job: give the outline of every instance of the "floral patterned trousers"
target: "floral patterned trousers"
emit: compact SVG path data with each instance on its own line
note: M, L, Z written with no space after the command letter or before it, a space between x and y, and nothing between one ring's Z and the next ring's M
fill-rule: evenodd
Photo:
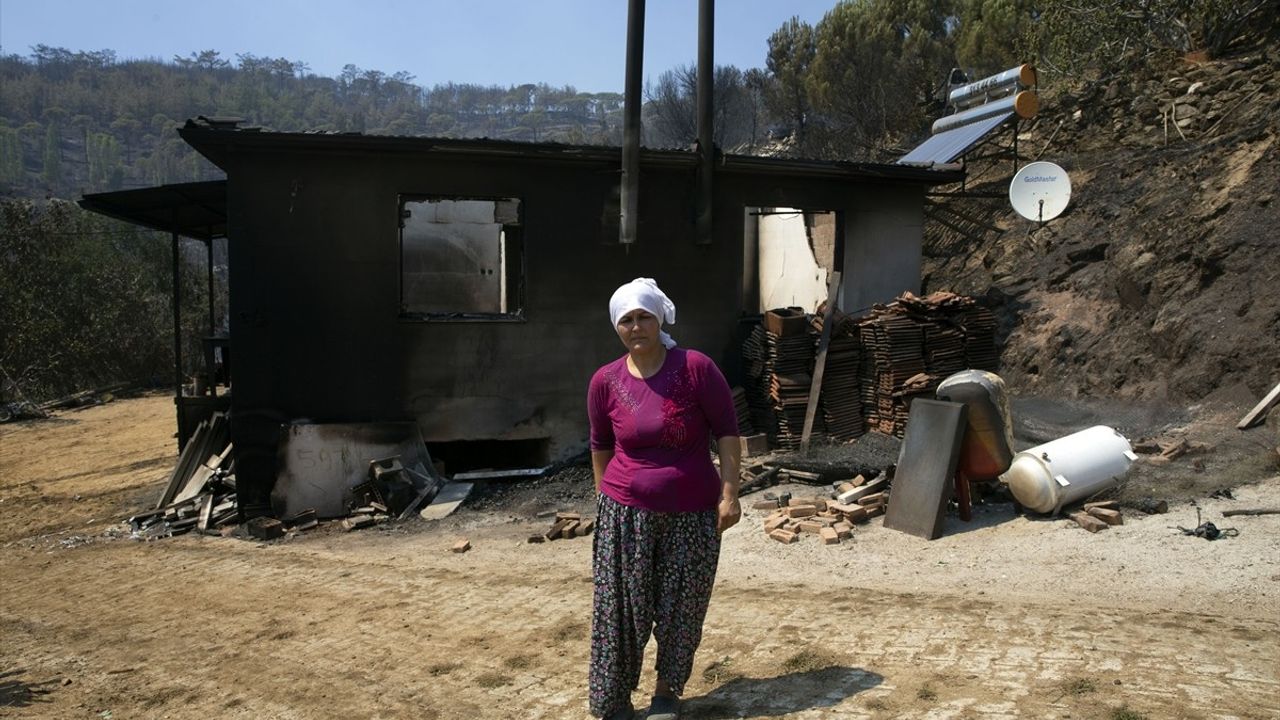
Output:
M715 578L720 545L717 510L664 513L624 506L601 493L593 542L594 601L589 689L590 710L594 715L604 716L627 707L639 681L644 650L651 632L657 640L657 675L679 696L691 672Z

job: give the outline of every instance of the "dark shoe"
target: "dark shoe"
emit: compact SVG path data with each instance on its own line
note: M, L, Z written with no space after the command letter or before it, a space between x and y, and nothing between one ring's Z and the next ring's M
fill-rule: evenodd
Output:
M654 695L651 700L651 704L646 715L646 720L676 720L680 717L679 708L680 702L677 697L666 695Z

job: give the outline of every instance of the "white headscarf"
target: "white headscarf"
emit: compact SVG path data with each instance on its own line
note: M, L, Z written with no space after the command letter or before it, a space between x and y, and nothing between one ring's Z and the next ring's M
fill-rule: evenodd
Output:
M633 310L642 309L657 317L660 324L674 324L676 307L651 278L638 278L619 287L612 296L609 303L609 308L612 321L615 328L623 315ZM664 331L660 330L659 339L667 349L675 347L676 343L672 337Z

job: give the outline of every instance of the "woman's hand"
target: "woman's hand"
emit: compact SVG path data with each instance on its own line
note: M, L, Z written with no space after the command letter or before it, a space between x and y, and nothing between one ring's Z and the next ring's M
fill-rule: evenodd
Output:
M721 534L728 529L738 523L741 518L741 509L739 499L735 496L730 497L723 497L720 502L718 508L718 533Z

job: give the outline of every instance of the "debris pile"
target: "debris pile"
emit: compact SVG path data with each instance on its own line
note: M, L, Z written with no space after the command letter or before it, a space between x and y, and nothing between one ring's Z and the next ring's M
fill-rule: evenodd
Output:
M788 493L754 503L753 509L770 511L764 520L763 529L768 537L784 544L796 543L804 533L817 535L823 544L834 545L853 536L853 525L865 522L885 513L889 498L887 481L882 478L870 481L859 475L854 479L836 484L827 497L817 496L801 498L793 497Z
M200 533L216 534L238 522L239 513L235 491L235 478L228 418L225 413L216 413L209 419L200 423L185 445L178 462L153 510L135 515L128 520L135 537L148 540L182 534L194 529Z
M557 512L553 523L545 533L536 533L529 536L527 543L539 543L590 535L594 529L594 518L584 518L577 512Z
M868 429L899 436L904 434L910 402L918 396L932 397L939 383L950 375L964 369L996 370L998 355L995 344L995 319L991 312L970 298L945 292L936 292L922 298L908 292L888 305L878 305L858 323L861 343L861 397Z

